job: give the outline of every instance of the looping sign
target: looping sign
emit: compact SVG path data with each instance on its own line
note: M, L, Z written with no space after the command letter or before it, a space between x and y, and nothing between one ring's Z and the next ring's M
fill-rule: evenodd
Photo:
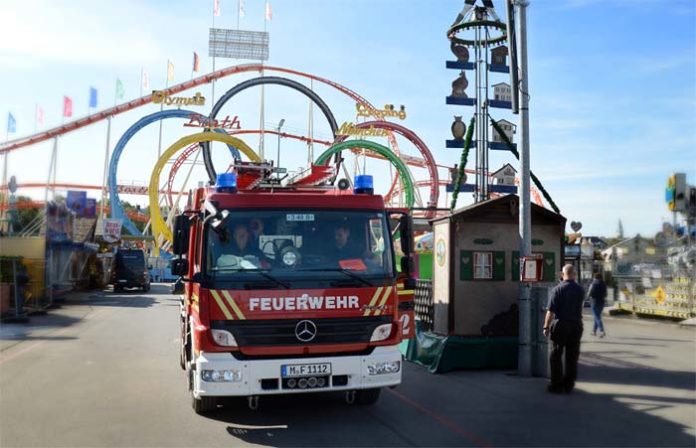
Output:
M182 106L201 106L205 105L205 99L200 92L196 92L194 96L190 97L173 97L168 95L165 91L159 90L154 90L152 93L152 101L154 104L158 104Z
M223 120L213 119L200 114L191 114L189 117L189 121L183 125L186 127L191 127L215 129L232 129L237 130L241 129L241 125L238 116L231 118L228 114Z

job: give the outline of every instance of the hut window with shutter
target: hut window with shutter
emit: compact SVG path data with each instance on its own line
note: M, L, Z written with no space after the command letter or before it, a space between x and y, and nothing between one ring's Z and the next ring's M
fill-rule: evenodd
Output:
M474 279L492 279L493 261L493 256L492 252L474 252Z

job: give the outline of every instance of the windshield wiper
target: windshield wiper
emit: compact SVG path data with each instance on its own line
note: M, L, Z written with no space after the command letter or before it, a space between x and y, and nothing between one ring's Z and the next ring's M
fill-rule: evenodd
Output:
M367 286L374 286L373 284L362 277L354 273L349 270L341 268L312 268L308 269L298 269L298 271L323 272L340 272L353 279L358 281Z
M243 272L241 273L251 272L256 273L273 282L277 285L284 287L286 289L290 289L290 285L286 283L279 280L266 272L269 270L259 269L242 269L227 267L229 268L214 268L213 271L216 272L224 271Z

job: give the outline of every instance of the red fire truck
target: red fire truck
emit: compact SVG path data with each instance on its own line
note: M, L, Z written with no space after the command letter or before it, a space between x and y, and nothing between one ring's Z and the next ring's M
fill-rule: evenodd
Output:
M357 176L354 188L310 187L237 188L237 177L232 173L219 174L216 186L197 189L187 210L175 219L173 237L173 273L184 276L186 284L181 307L181 365L186 371L194 410L200 414L217 409L219 397L246 396L250 407L256 409L261 395L343 391L348 402L369 405L377 401L382 388L401 384L402 358L397 345L413 334L412 222L407 210L386 209L381 196L372 194L372 176ZM396 261L398 248L400 259L398 270ZM393 239L401 243L395 249Z

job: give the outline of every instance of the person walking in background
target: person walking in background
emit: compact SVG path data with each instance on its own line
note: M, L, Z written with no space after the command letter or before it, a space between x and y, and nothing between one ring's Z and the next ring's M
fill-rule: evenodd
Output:
M606 285L603 280L603 277L601 273L595 273L593 281L589 289L589 295L591 303L591 307L594 318L594 325L592 333L593 337L597 335L597 330L600 330L600 339L606 336L602 319L602 313L606 303L607 291Z
M584 289L575 282L576 274L573 265L568 264L563 267L563 281L552 290L547 309L543 330L544 336L550 337L552 344L552 348L550 356L551 382L548 387L548 391L552 393L569 393L573 390L577 376L577 366L580 350L580 342L583 330L582 321L582 309L585 296ZM562 363L565 351L565 373Z

